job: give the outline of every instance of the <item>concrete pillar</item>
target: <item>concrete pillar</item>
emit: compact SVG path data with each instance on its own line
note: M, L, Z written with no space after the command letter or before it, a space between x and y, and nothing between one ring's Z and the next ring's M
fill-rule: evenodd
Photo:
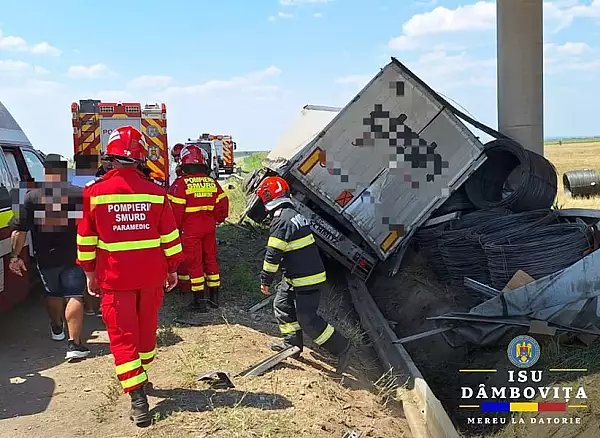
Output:
M544 138L543 117L543 0L497 0L497 74L498 112L498 125L499 131L520 143L524 148L543 155L543 142Z

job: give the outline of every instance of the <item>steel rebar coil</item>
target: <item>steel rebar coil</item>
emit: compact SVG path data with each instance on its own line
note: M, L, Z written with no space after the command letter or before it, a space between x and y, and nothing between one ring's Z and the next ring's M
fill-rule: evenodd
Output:
M586 169L582 169L580 170L576 170L565 172L563 175L563 185L566 191L570 192L572 196L592 196L600 194L600 174L596 170Z
M497 207L504 207L516 212L528 211L542 209L551 207L557 194L557 175L556 170L552 164L542 156L524 149L521 145L511 139L497 139L485 145L485 152L488 158L465 183L466 192L470 200L477 208L486 209ZM511 191L507 189L507 181L513 172L520 173L520 182L517 188Z
M486 259L473 251L473 247L479 244L471 242L466 238L474 229L493 220L510 215L510 210L504 209L493 209L491 210L479 210L466 215L455 221L448 228L442 232L438 242L439 251L449 274L449 280L451 284L458 287L462 287L464 283L464 277L466 276L478 281L485 282L489 281L489 277Z
M501 290L518 270L523 270L536 280L566 268L583 258L583 253L592 247L592 234L590 229L587 225L576 223L559 223L550 225L543 225L533 228L524 229L501 242L484 244L483 248L486 256L490 273L491 285Z
M464 185L452 193L448 199L436 210L432 217L436 217L455 212L460 211L466 211L475 210L474 206L468 197L465 189Z
M449 276L448 271L439 250L438 241L442 234L443 230L449 226L447 222L434 227L419 229L415 235L415 239L417 244L425 257L427 264L440 282L445 283L449 281Z

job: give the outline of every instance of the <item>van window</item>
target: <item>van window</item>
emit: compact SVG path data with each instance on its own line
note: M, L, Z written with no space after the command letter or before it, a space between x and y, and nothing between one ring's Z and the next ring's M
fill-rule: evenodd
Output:
M20 181L21 179L20 173L14 153L12 150L3 149L6 160L9 168L12 174L13 179L16 183Z
M31 175L35 182L40 182L44 181L45 177L44 167L42 162L37 155L33 152L29 150L22 150L27 166Z
M18 186L14 181L10 171L6 160L3 154L0 154L0 209L12 209L12 204L11 191L16 188L18 188Z

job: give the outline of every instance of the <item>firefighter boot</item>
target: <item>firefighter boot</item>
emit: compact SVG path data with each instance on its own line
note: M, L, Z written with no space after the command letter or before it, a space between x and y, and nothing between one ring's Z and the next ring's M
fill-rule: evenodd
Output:
M209 299L208 303L210 307L214 308L218 308L219 306L219 288L217 287L212 287L214 288L209 288Z
M336 368L336 374L341 375L345 372L348 367L353 356L354 349L349 342L346 348L338 357L338 360Z
M131 405L130 420L132 420L136 426L141 427L146 427L150 425L152 421L152 418L149 411L149 406L148 402L147 397L144 390L144 385L130 392L131 401Z
M189 310L193 312L202 313L208 313L207 305L207 301L205 291L192 291L192 300L189 305Z

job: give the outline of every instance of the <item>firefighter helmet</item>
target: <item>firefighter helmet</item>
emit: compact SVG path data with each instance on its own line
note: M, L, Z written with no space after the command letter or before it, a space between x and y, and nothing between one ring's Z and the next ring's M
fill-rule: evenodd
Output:
M61 289L67 297L72 296L83 296L87 286L86 276L82 268L78 266L70 266L62 270L59 275L59 282Z
M186 145L181 151L181 165L191 164L200 165L206 165L206 157L201 148L195 145Z
M111 132L106 148L105 156L116 159L118 161L126 163L143 162L146 158L146 144L143 136L141 132L132 126L124 126L116 129Z
M287 182L282 178L277 176L265 178L259 185L256 191L256 193L263 203L267 210L271 210L284 202L289 201L290 195L290 188Z
M171 154L173 158L175 161L179 161L182 149L184 148L184 145L182 143L178 143L174 145L171 151Z

